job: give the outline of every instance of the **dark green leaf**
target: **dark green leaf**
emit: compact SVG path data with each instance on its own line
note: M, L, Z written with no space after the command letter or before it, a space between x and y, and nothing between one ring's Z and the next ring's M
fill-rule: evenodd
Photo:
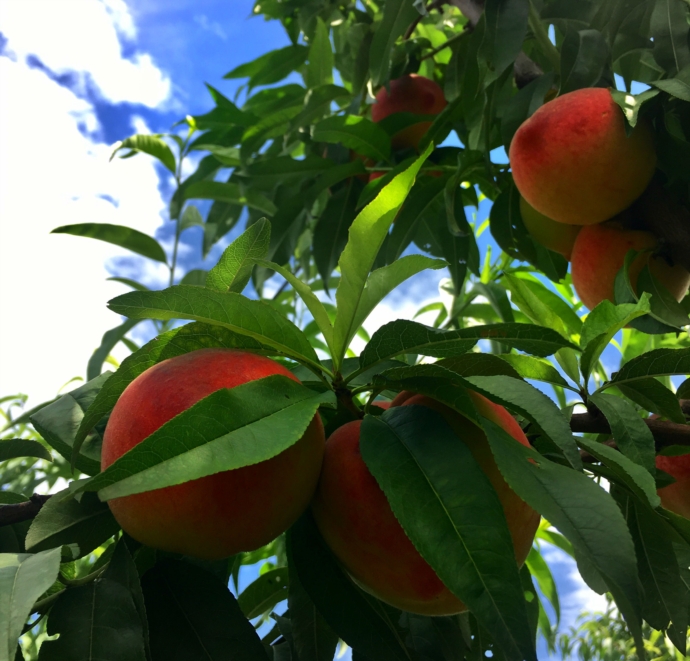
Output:
M235 183L226 183L214 181L198 181L191 184L184 189L183 200L192 199L209 199L221 202L243 205L271 216L276 213L276 208L273 202L258 192L250 189L245 190L239 185Z
M250 300L234 292L221 293L186 285L178 285L161 291L151 292L130 292L109 301L108 307L114 311L134 319L150 318L163 320L178 319L189 319L223 326L236 333L246 335L263 344L273 347L277 352L318 366L319 362L315 352L302 332L281 314L264 301Z
M329 400L333 392L319 394L283 376L274 375L231 388L216 391L169 421L91 480L80 486L78 490L99 491L99 497L104 500L164 487L263 461L277 455L298 441L313 418L319 405Z
M690 48L688 44L688 25L687 21L688 7L681 0L656 0L651 18L651 34L654 44L653 56L656 61L669 75L673 76L690 63Z
M313 129L312 137L314 141L341 144L355 151L359 154L369 157L377 161L381 160L387 161L390 155L390 138L384 129L364 117L355 115L334 115L318 123Z
M464 443L460 443L452 430L439 414L424 407L401 407L387 411L382 417L366 416L363 421L360 442L362 457L384 492L396 517L417 549L447 586L460 598L500 644L507 659L537 659L529 634L523 593L514 556L514 549L501 504L491 484Z
M288 558L291 569L295 569L298 579L320 613L333 631L349 645L369 658L378 661L410 661L410 656L390 619L384 616L383 604L359 589L344 572L321 537L310 513L305 513L288 532Z
M329 626L302 585L299 579L293 563L290 563L289 570L288 605L292 630L293 644L299 661L333 661L338 641L338 637Z
M60 233L92 238L113 244L143 256L164 263L168 262L162 247L155 239L137 230L122 226L103 223L84 223L62 226L55 229L50 233Z
M92 380L99 376L101 372L103 364L117 343L124 338L127 333L140 321L138 320L128 320L118 326L108 331L103 335L100 346L94 352L87 365L87 380Z
M79 558L88 554L119 531L120 527L111 513L106 503L102 503L95 494L84 494L78 502L68 494L61 492L48 500L35 517L27 534L25 543L28 551L36 552L65 545L75 544L79 545Z
M609 49L605 37L596 29L587 29L578 31L570 27L567 32L561 48L561 79L560 94L562 94L586 87L593 87L600 79L610 57Z
M465 378L471 387L492 400L518 413L533 423L560 448L563 454L573 468L581 470L582 464L578 450L568 423L562 413L551 399L533 386L521 380L506 376L474 376Z
M243 590L238 597L238 605L248 619L252 619L272 610L279 602L285 600L288 595L288 567L279 567L268 571L260 576Z
M0 557L0 658L9 660L14 658L20 634L35 602L55 581L60 567L61 550L57 548L34 555L3 553Z
M543 556L534 546L530 551L526 564L533 579L535 579L542 594L547 598L554 610L556 617L556 626L560 621L560 604L557 587L551 571Z
M681 328L690 325L690 319L687 312L683 307L658 279L651 274L649 267L646 264L639 273L637 281L637 290L640 295L644 292L648 292L651 296L650 303L652 315L657 319L664 323L676 328Z
M419 15L413 3L408 0L389 0L384 4L382 21L378 25L374 36L369 55L371 77L373 85L377 86L387 82L389 75L389 61L391 52L396 41Z
M584 474L550 461L531 448L515 443L513 438L493 422L483 419L482 424L500 471L511 488L529 505L538 511L570 541L579 560L583 559L602 576L617 602L624 604L629 625L639 630L639 615L641 607L641 597L638 585L636 560L633 543L625 521L617 505L602 488Z
M486 376L505 375L520 379L520 376L514 368L497 355L474 352L466 353L466 354L444 359L435 363L462 376Z
M174 175L176 171L176 163L174 155L166 143L158 135L147 135L141 134L132 136L122 141L117 143L111 157L111 161L117 152L123 149L127 149L148 154L156 158Z
M143 576L142 585L149 625L151 652L154 660L185 661L200 659L207 661L269 661L258 635L241 611L235 599L226 587L211 574L191 564L176 560L165 560L158 563Z
M530 356L515 354L501 354L500 358L505 361L515 369L520 377L527 379L538 380L562 387L574 390L553 366L548 361Z
M270 240L270 223L267 219L263 218L251 226L226 248L218 263L209 271L206 280L206 287L219 292L232 292L241 293L250 279L252 270L256 259L264 259L268 252Z
M488 0L485 5L484 13L486 24L486 32L480 53L486 58L488 66L495 78L501 74L508 66L512 64L522 48L523 41L527 32L530 0Z
M471 350L477 339L465 337L462 330L450 330L446 331L432 328L416 322L401 319L386 324L377 330L360 355L360 365L362 369L373 364L404 353L417 353L441 358L464 353Z
M281 49L271 51L248 63L242 64L223 76L227 79L249 77L249 88L272 84L281 80L304 63L308 56L309 48L301 45L292 45Z
M317 16L316 29L313 37L310 41L309 54L309 60L306 71L305 80L307 87L313 88L333 82L333 75L332 71L334 64L334 58L329 35L329 29L321 18Z
M589 400L603 413L611 427L612 433L619 449L634 462L645 468L653 475L655 471L655 449L653 436L649 428L638 415L633 405L621 398L601 393L594 393Z
M78 454L74 465L82 472L92 476L100 471L100 456L102 439L100 433L93 429L107 411L101 413L77 440L76 435L85 412L96 398L100 390L111 374L107 372L61 397L56 401L41 409L31 416L32 423L36 429L47 442L52 447L70 462L74 450Z
M678 400L673 392L657 380L653 378L646 378L617 384L619 390L623 394L648 411L658 414L676 423L684 424L686 421Z
M52 461L52 457L50 453L40 442L27 439L15 438L13 439L0 440L0 461L5 461L13 458L24 457L34 457L48 461Z
M243 172L255 182L265 185L269 185L277 183L284 183L319 175L328 169L334 167L335 163L329 159L310 154L306 158L299 160L284 156L256 161L245 166Z
M664 80L660 80L653 83L654 86L683 101L690 102L690 64L688 64L673 78Z

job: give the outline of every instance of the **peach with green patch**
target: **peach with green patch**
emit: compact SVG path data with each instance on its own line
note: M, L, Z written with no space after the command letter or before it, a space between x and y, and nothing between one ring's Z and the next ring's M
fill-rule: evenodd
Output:
M385 495L363 461L359 449L360 421L353 421L337 429L327 441L322 474L312 508L318 526L326 542L356 582L376 597L400 609L426 615L448 615L466 610L465 605L444 585L430 566L416 550L393 513ZM504 511L515 549L516 561L520 566L525 561L541 518L509 488L498 470L485 435L476 425L448 407L428 397L403 391L393 402L391 406L422 405L438 411L449 424L460 441L466 444L495 489ZM498 424L520 443L529 446L528 441L518 424L504 408L491 402L479 394L469 392L479 413Z
M270 542L288 528L307 507L316 487L323 457L325 439L323 425L317 412L300 440L276 456L256 464L221 472L180 484L109 500L110 509L123 530L140 542L157 549L185 554L206 559L219 559L244 551L254 550ZM171 419L213 392L277 374L298 381L287 369L269 358L237 350L212 348L198 350L160 362L133 380L119 398L108 421L103 441L101 468L105 469Z
M581 226L556 222L533 208L524 198L520 196L520 210L523 223L531 237L541 245L563 255L566 259L570 260L573 247Z

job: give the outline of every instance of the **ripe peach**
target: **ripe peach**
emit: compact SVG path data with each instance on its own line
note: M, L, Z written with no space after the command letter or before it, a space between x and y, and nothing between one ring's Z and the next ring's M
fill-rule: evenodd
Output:
M657 247L657 240L650 232L626 229L615 220L607 223L582 228L576 239L571 256L573 284L580 299L591 310L604 299L614 302L614 286L616 274L623 266L626 253L631 249L640 250L653 249ZM678 265L671 266L663 257L650 257L646 254L640 254L630 267L631 284L635 287L639 272L648 261L650 271L669 291L678 300L682 299L690 283L690 274L682 267Z
M379 122L393 113L404 112L426 115L438 115L447 105L442 88L432 80L416 74L410 74L389 82L390 94L384 85L376 94L376 101L372 106L372 121ZM431 123L427 121L414 124L397 133L392 139L392 147L397 148L412 147L416 149Z
M565 94L544 105L520 126L511 143L509 153L514 180L521 194L537 211L558 222L576 225L597 224L612 217L628 207L644 190L651 179L655 168L656 158L652 131L645 121L639 122L628 138L625 132L625 120L621 110L614 101L608 89L587 88Z
M441 581L433 570L417 551L394 515L384 494L367 468L359 452L360 421L353 421L337 429L327 441L322 474L312 508L318 526L326 542L356 582L376 597L400 609L426 615L447 615L465 610L465 606ZM392 406L414 404L427 406L440 412L456 433L460 441L466 443L496 490L503 507L514 542L517 563L522 564L530 550L540 517L509 488L499 473L484 433L472 423L451 409L430 398L402 392ZM501 426L519 442L528 445L528 441L517 423L506 410L475 393L469 393L481 413Z
M690 519L690 454L676 456L667 456L657 455L656 460L656 466L676 479L675 483L658 490L661 501L663 507L686 518Z
M532 207L524 198L520 196L520 211L523 222L531 237L545 247L563 255L566 259L570 260L574 242L582 226L564 224L554 221Z
M139 541L154 548L210 559L219 559L243 551L254 550L268 543L288 528L307 507L317 484L325 443L323 426L317 413L298 442L275 457L257 464L218 473L177 485L110 500L108 504L115 517L125 531ZM216 348L195 351L158 363L136 378L125 390L115 405L104 434L101 464L104 469L171 419L211 393L223 388L230 388L277 373L297 381L291 372L271 359L241 351Z

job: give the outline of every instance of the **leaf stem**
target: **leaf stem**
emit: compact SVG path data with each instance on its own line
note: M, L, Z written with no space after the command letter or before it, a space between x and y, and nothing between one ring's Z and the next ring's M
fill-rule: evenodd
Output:
M549 61L556 74L560 74L560 54L558 50L551 41L538 13L532 1L530 0L529 7L529 25L542 52Z

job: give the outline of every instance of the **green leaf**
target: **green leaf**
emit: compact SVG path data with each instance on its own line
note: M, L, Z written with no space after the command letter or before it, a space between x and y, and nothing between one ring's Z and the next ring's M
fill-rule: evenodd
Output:
M92 238L113 244L143 256L164 263L168 263L164 250L155 239L137 230L123 226L103 223L83 223L58 227L50 232Z
M329 30L321 17L317 17L315 31L310 43L309 52L309 60L306 71L305 80L307 87L313 88L333 82L333 76L332 72L334 64L334 58L329 35Z
M186 285L178 285L161 291L149 292L131 292L117 297L108 302L109 309L125 316L136 319L150 318L163 320L178 319L188 319L222 326L236 333L247 335L260 343L274 348L277 352L318 367L319 362L315 352L302 332L279 312L263 301L250 300L234 292L221 293Z
M288 607L292 629L293 644L299 661L332 661L334 657L338 643L338 637L327 623L315 605L299 579L293 563L289 564Z
M252 619L270 611L281 601L285 600L288 595L288 567L279 567L268 571L260 576L243 590L238 597L238 605L248 619Z
M126 538L122 536L116 545L103 576L108 579L120 584L128 590L133 600L142 625L146 658L150 660L149 635L144 600L137 567L126 544Z
M648 411L658 414L676 423L685 424L686 420L675 394L665 386L654 378L650 377L629 382L616 384L621 393Z
M578 470L583 468L578 449L567 421L554 402L542 392L524 381L507 376L473 376L465 378L469 387L476 390L488 398L518 413L530 421L559 447L572 467Z
M97 423L111 410L124 390L134 379L156 363L197 349L213 347L220 347L232 349L242 349L272 355L272 348L247 336L234 333L222 327L199 323L190 323L162 334L149 342L131 355L125 358L116 373L104 383L87 408L74 440L75 446L80 444ZM100 468L100 461L98 467L94 472L98 472Z
M390 55L396 41L414 20L420 16L413 3L408 0L387 0L384 6L382 20L378 25L372 42L369 55L371 80L374 87L386 82L389 77Z
M607 445L582 437L578 437L577 441L580 446L609 468L613 477L621 484L625 486L642 500L647 502L651 508L657 508L660 504L660 499L657 493L654 477L644 468L630 459L625 455Z
M58 548L35 555L0 553L0 661L12 661L15 657L19 636L36 600L53 585L58 574L62 550Z
M291 284L293 288L299 295L311 313L329 348L333 350L332 344L333 340L333 328L326 310L323 304L316 296L310 287L293 274L287 269L282 267L277 264L261 259L256 259L255 262L259 265L275 271L281 275Z
M341 144L364 156L371 158L377 161L388 161L391 149L390 138L383 128L364 117L356 115L334 115L321 121L313 127L312 139L317 142L323 142Z
M448 265L445 261L431 258L421 255L408 255L397 260L393 263L373 271L367 279L353 322L353 327L357 328L362 325L368 316L373 311L383 298L404 281L422 271L429 269L437 270Z
M656 81L651 84L674 97L690 103L690 63L681 69L674 78Z
M649 428L639 416L632 404L621 398L602 393L596 393L590 396L590 400L605 416L611 427L612 434L618 447L622 453L654 475L655 471L655 448L653 436Z
M288 156L279 156L275 158L267 158L255 161L246 165L242 172L254 182L266 185L296 181L319 175L330 168L335 167L335 163L329 159L310 154L303 159L298 160Z
M357 199L362 186L353 176L346 185L330 196L314 230L312 248L315 263L326 288L330 277L347 242L348 230L357 214L356 209Z
M92 380L100 375L104 363L113 349L140 320L128 320L118 326L108 331L103 335L100 346L94 352L88 362L87 367L87 380Z
M22 457L34 457L48 461L52 461L52 457L50 453L40 442L32 440L19 438L0 440L0 461L4 461L15 458Z
M488 0L485 5L484 15L486 23L486 30L480 53L486 60L494 78L498 77L508 66L512 64L520 51L527 32L529 13L529 0Z
M621 494L629 525L636 548L641 583L644 590L643 615L646 621L656 629L666 629L671 622L679 635L678 637L669 632L673 639L682 641L681 654L685 654L686 635L688 624L687 588L683 582L668 525L658 514L635 499Z
M60 634L56 640L48 640L43 643L40 654L41 661L81 661L85 659L102 659L110 661L145 661L146 657L142 623L131 594L122 584L106 578L102 578L89 584L70 589L60 596L50 612L47 630L50 636Z
M352 95L344 88L336 85L328 84L309 89L306 95L303 110L292 119L290 123L290 130L311 124L316 119L324 116L330 114L331 104L335 100L340 99L339 104L345 101Z
M560 605L556 583L549 567L542 555L536 548L532 548L525 563L529 570L531 575L536 581L541 592L548 600L554 610L556 617L556 627L560 622Z
M317 393L283 376L274 375L243 384L234 388L216 391L169 421L95 477L79 486L77 491L98 491L102 501L161 488L264 461L278 455L299 440L314 417L319 405L332 400L333 392Z
M486 376L505 375L520 379L520 377L516 370L498 355L471 352L465 354L443 359L436 364L452 371L462 376Z
M629 304L615 305L607 300L602 301L589 313L583 325L580 342L583 350L581 361L581 371L586 383L601 354L616 334L633 320L644 315L649 312L649 296L644 294L637 304Z
M570 386L555 368L548 361L530 356L515 354L501 354L500 359L506 362L513 367L522 378L541 381L576 391L578 390Z
M626 618L631 626L639 628L639 617L641 597L638 586L636 561L633 543L625 521L617 505L601 487L582 473L550 461L531 448L515 443L513 438L497 425L484 418L482 424L501 474L509 485L526 503L539 512L571 542L578 560L585 559L604 579L617 601L626 605Z
M176 173L176 163L174 155L166 143L157 135L148 135L138 134L117 143L111 155L110 161L114 158L118 151L123 149L127 149L148 154L159 160L173 175Z
M464 443L458 443L456 435L439 414L424 407L402 407L387 411L382 417L366 416L362 424L360 443L362 458L384 492L396 517L416 548L441 579L467 606L500 645L507 659L537 659L528 630L527 615L511 537L500 502L491 484Z
M25 543L27 551L36 552L64 545L79 544L79 558L87 555L101 544L120 530L120 526L115 520L107 505L99 501L95 494L84 494L78 502L69 493L61 492L48 500L35 517L27 534Z
M690 348L673 349L663 348L650 351L630 360L621 367L613 376L608 385L617 385L651 377L678 375L685 375L690 373Z
M554 310L553 310L539 293L533 291L523 280L507 273L504 276L507 288L511 291L511 298L514 304L532 321L540 325L551 328L558 332L565 337L567 337L567 331L564 323Z
M525 290L530 292L544 302L551 308L564 324L570 334L578 334L582 331L583 322L571 305L558 295L536 280L520 277L520 289L526 297Z
M228 589L212 574L184 561L167 559L159 562L143 576L142 585L150 631L150 642L152 659L182 660L201 659L205 661L268 661L268 657L258 636Z
M277 210L273 202L255 190L246 189L235 183L226 183L214 181L197 181L188 185L183 192L182 200L195 199L208 199L221 202L245 205L250 208L255 209L269 216L273 216Z
M239 66L224 75L223 78L228 79L249 77L248 84L249 88L276 83L304 64L308 56L309 48L301 45L292 45L281 49L271 51L250 62Z
M561 48L561 84L559 94L570 92L581 88L592 87L600 80L610 57L609 47L602 33L594 29L586 29L578 31L569 26Z
M180 233L186 229L197 226L202 227L204 226L204 221L197 207L189 203L185 208L180 219Z
M631 129L636 126L641 108L644 103L658 95L658 90L646 90L640 94L634 95L616 90L611 90L612 99L622 108Z
M100 471L100 455L102 439L100 431L93 429L103 416L99 415L80 438L76 438L77 431L86 411L97 396L100 390L111 374L107 372L64 395L54 402L34 413L31 417L31 422L48 444L70 462L74 453L78 454L74 464L78 470L90 476Z
M395 217L411 188L419 169L428 156L429 149L405 171L394 178L379 194L376 199L361 211L350 227L349 240L341 256L339 263L341 278L336 294L337 314L334 325L334 359L336 367L339 367L346 350L358 327L355 323L364 294L368 276L381 246Z
M656 318L672 327L681 328L690 325L690 317L683 307L658 279L654 277L646 264L639 273L637 281L637 290L640 295L644 292L648 292L651 296L650 303L652 315Z
M655 0L651 19L651 34L654 44L653 54L656 61L671 77L690 64L690 49L687 38L688 28L687 19L688 7L678 0Z
M289 529L287 537L287 549L290 568L295 570L299 580L319 612L330 627L340 638L367 658L379 661L410 661L410 656L394 624L401 612L386 606L357 587L344 572L321 537L311 515L308 511ZM398 616L390 618L391 612Z
M463 330L438 330L413 321L400 319L384 325L375 332L359 357L361 371L369 366L404 353L416 353L441 358L465 353L471 350L476 343L476 339L463 337Z
M250 226L234 241L226 248L217 264L209 271L206 280L206 287L219 292L232 292L241 293L251 278L251 273L256 259L262 259L266 257L269 247L271 226L267 219L263 218Z

